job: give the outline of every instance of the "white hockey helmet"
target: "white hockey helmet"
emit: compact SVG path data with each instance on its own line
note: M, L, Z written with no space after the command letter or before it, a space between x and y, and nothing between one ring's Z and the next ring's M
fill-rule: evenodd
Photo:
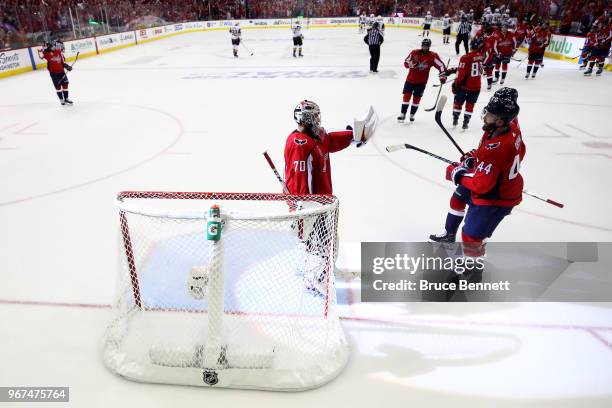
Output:
M429 11L427 11L427 15L431 15L431 12Z
M445 13L445 17L449 17L449 14L447 13Z
M306 100L302 100L295 108L294 111L294 118L295 122L299 125L306 126L310 126L314 128L320 127L321 119L321 114L319 106L314 102Z

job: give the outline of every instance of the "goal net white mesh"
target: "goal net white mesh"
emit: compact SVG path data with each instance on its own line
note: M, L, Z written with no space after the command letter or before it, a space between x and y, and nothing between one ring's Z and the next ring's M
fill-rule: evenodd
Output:
M331 196L292 196L277 194L125 192L118 195L120 238L118 296L114 304L114 315L103 340L103 360L109 369L129 379L140 381L222 387L292 390L313 388L333 379L343 369L348 357L348 346L337 312L334 269L337 247L338 200ZM220 240L210 239L216 221L220 221ZM212 205L220 206L220 218L211 218L209 211Z

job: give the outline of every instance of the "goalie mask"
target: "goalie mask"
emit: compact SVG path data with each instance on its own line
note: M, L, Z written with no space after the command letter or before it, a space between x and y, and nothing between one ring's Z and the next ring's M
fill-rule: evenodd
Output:
M314 134L318 134L318 129L320 126L321 120L321 116L319 107L316 103L307 100L303 100L295 107L294 112L294 119L297 124L312 129Z

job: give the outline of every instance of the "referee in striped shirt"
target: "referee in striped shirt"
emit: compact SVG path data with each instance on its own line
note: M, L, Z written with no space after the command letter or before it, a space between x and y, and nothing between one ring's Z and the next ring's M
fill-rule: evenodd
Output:
M371 29L367 29L367 33L364 38L364 42L369 45L370 59L370 72L377 73L377 70L380 57L380 47L384 40L382 33L379 30L379 26L378 22L374 22Z
M461 21L458 30L455 45L457 57L459 54L460 43L463 42L466 55L469 51L468 43L472 27L471 23L468 20L467 16L465 14L461 16Z

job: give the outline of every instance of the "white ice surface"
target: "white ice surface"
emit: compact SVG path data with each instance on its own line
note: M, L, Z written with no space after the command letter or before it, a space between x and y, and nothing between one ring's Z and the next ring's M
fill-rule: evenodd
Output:
M183 35L79 61L70 75L72 108L60 107L46 72L36 72L0 80L0 244L0 385L70 385L72 406L288 406L451 406L481 407L612 406L612 315L609 304L360 304L355 282L341 286L345 327L354 347L349 365L338 379L318 390L294 395L130 383L109 373L101 364L96 346L111 314L108 309L85 306L110 304L115 290L117 213L112 203L119 190L220 191L270 192L280 190L261 153L267 149L281 169L284 140L293 128L292 109L300 99L312 99L321 105L324 126L341 129L374 104L382 121L375 141L362 149L348 149L332 156L334 190L341 203L340 234L343 264L357 265L359 241L419 241L442 228L452 187L444 178L444 164L410 151L386 154L385 145L407 142L455 159L457 153L425 110L433 104L436 89L428 86L414 124L396 124L404 78L403 58L421 41L418 30L387 30L378 76L368 74L368 49L354 29L320 29L305 31L304 59L291 59L289 30L245 31L245 42L256 55L233 59L227 32L214 32ZM520 122L528 152L522 170L528 189L565 203L564 210L527 198L496 231L494 241L611 241L609 173L612 169L611 76L584 78L575 65L547 59L536 80L523 80L524 68L513 61L506 85L519 88ZM475 147L480 135L477 113L468 132L452 131L464 149ZM452 45L442 45L439 35L432 33L433 49L456 63ZM489 95L484 89L474 112L480 112ZM450 126L450 102L443 119Z

